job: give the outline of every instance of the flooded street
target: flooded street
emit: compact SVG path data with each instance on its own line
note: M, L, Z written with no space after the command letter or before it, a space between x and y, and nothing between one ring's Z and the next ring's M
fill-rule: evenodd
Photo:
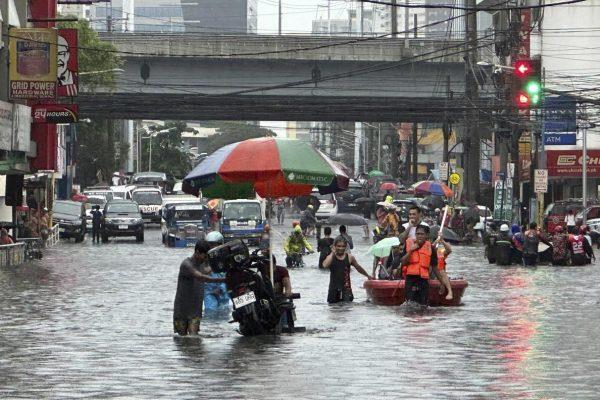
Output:
M307 333L244 339L235 330L238 326L227 323L229 316L202 320L201 338L176 338L172 333L172 309L180 261L191 254L191 250L164 248L160 240L160 229L147 229L143 245L128 239L114 240L107 244L92 244L89 236L83 244L65 242L46 252L43 260L22 267L0 270L0 398L152 398L287 399L374 398L535 399L597 399L600 386L600 346L597 342L600 316L600 287L594 278L597 267L502 267L487 264L481 247L456 247L448 263L449 276L463 276L470 282L460 308L433 308L420 314L402 307L375 306L367 302L362 283L364 278L354 271L352 275L355 303L331 306L326 303L328 273L316 269L318 254L306 257L307 268L291 271L292 288L303 296L296 303L299 326L307 326ZM371 241L361 239L361 229L352 229L358 261L370 272L372 262L365 252ZM274 247L279 263L284 261L280 237Z

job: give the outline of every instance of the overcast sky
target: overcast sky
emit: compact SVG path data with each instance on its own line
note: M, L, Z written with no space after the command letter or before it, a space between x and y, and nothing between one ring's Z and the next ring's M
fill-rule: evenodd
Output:
M282 0L282 31L285 33L310 33L312 28L312 20L321 18L325 19L327 15L327 0ZM258 0L258 33L268 34L271 33L276 34L278 27L278 0ZM341 0L331 0L331 19L346 18L346 10L349 4L345 1Z

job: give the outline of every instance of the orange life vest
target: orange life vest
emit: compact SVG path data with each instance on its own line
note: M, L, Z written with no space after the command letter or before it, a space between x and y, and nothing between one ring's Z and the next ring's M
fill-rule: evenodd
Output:
M427 240L418 250L412 252L409 259L409 263L406 267L404 275L418 275L422 278L427 279L429 278L429 273L432 251L431 243ZM406 248L409 249L413 247L414 240L408 238L406 241Z

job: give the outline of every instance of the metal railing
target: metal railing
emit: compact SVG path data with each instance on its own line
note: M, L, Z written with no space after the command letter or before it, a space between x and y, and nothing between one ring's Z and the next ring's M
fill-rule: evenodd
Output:
M58 243L60 241L59 232L59 226L60 225L56 224L49 230L49 235L46 241L46 247L51 247Z
M0 245L0 267L11 266L16 266L22 264L25 260L25 243L16 243L14 244Z

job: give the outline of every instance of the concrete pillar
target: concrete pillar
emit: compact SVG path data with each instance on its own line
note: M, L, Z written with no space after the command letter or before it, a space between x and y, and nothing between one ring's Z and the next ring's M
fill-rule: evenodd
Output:
M355 126L354 131L355 131L354 144L354 175L357 176L361 171L361 162L360 157L361 151L360 151L362 143L364 139L364 127L362 122L355 122Z

